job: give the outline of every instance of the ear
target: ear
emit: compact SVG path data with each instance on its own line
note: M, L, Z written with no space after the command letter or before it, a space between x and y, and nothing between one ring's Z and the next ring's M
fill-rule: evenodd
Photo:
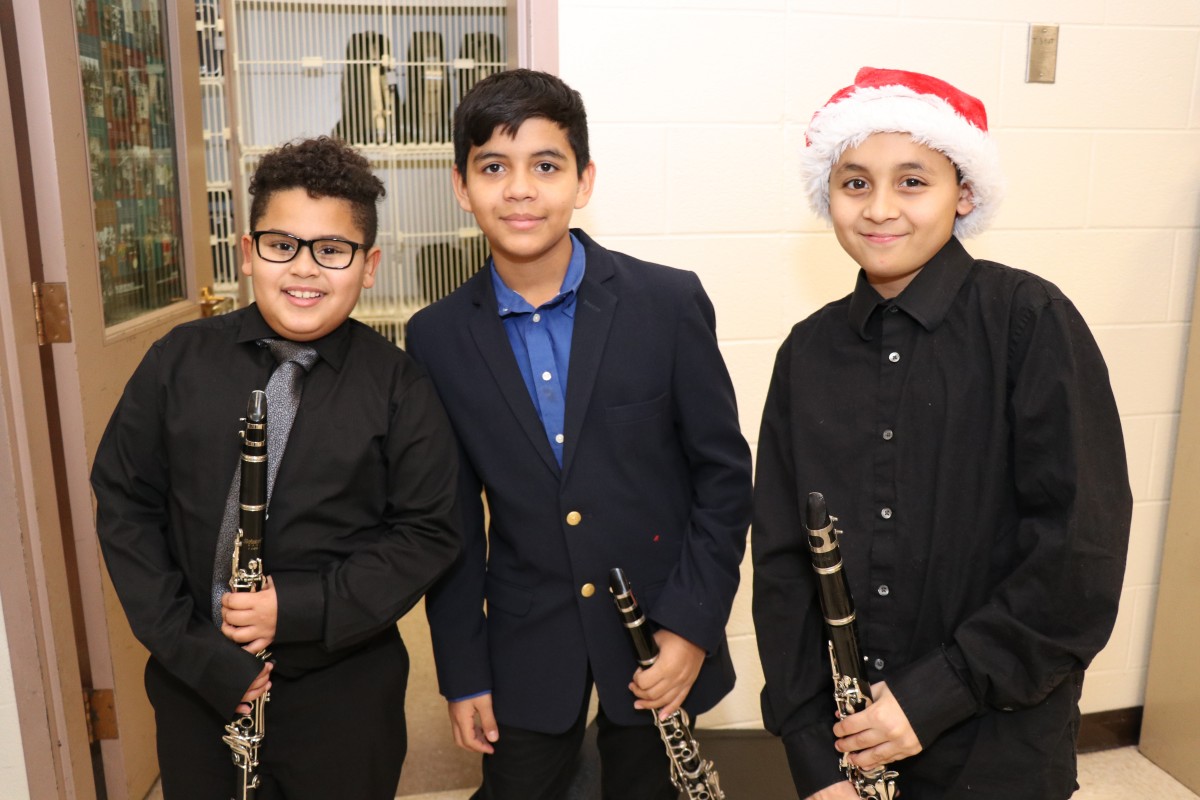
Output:
M594 161L590 161L582 172L580 178L574 205L574 209L581 209L585 207L589 201L594 187L595 175L595 165Z
M362 282L363 288L370 288L374 285L376 272L381 260L381 250L379 246L375 246L366 254Z
M975 205L972 186L968 183L964 182L960 185L958 201L956 207L957 216L961 217L965 216L975 209Z
M243 261L241 267L241 271L246 277L251 277L253 272L253 265L252 261L254 254L254 243L252 237L248 234L244 234L241 238L241 246Z
M465 179L460 172L456 164L452 169L452 184L455 196L461 208L468 213L473 213L467 192Z

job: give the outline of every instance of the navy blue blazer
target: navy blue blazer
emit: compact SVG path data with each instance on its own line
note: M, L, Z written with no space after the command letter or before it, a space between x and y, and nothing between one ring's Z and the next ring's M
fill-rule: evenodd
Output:
M627 687L638 665L607 588L610 568L623 567L649 620L704 648L708 656L684 707L694 715L709 709L733 688L734 673L724 632L737 586L751 512L750 451L739 429L734 390L717 344L714 310L695 273L647 263L606 249L575 229L586 250L586 272L578 291L566 400L563 464L559 467L522 378L498 312L489 270L483 269L452 294L413 316L407 331L408 351L428 370L451 418L462 452L459 499L463 516L464 552L450 572L429 592L426 599L441 693L452 699L492 689L494 712L502 724L549 733L564 732L578 717L590 668L605 714L619 725L650 723L650 714L633 708L634 697ZM487 498L487 537L481 488Z

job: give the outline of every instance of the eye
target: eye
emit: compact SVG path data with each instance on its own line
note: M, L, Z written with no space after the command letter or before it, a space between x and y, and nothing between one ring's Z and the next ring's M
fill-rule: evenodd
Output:
M350 252L352 248L348 244L334 240L324 240L318 244L318 254L323 256L332 255L342 255Z
M548 162L539 162L534 168L535 172L546 174L553 173L559 169L558 165Z
M484 174L497 174L501 172L503 168L499 163L490 163L484 165L481 170Z
M861 191L868 188L868 184L863 178L852 178L843 183L843 188L852 191Z
M915 177L907 177L901 181L901 186L905 188L919 188L926 185L922 179Z
M267 241L267 246L271 249L276 250L282 253L289 253L294 252L296 248L294 242L288 239L272 239Z

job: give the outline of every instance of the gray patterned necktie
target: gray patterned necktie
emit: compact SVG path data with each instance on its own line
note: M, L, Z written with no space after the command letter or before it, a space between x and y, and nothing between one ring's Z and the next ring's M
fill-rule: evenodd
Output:
M265 389L267 400L267 450L268 454L267 487L268 509L276 476L300 402L303 386L303 377L319 358L317 351L309 345L282 339L263 339L257 343L270 349L278 364ZM239 508L240 494L241 463L240 458L233 476L214 557L212 596L212 619L217 626L221 626L221 598L227 591L232 568L232 555L240 518Z

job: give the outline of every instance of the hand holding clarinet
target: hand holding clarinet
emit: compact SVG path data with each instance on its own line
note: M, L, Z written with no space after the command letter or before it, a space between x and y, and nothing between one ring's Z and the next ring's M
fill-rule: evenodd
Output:
M725 795L719 785L719 776L712 763L701 758L687 712L678 706L686 695L686 689L658 711L639 701L638 706L650 709L670 761L672 783L690 800L725 800ZM646 627L646 618L633 594L631 586L622 569L615 568L610 571L610 590L618 611L634 645L637 661L642 670L651 669L660 657L659 644ZM687 664L686 654L680 661ZM700 669L697 663L695 673ZM686 685L690 688L691 680Z
M814 491L808 495L805 522L813 568L817 575L818 594L828 638L827 643L839 721L834 727L838 751L842 753L840 765L857 797L891 800L899 795L896 785L897 771L886 769L886 763L920 752L921 746L901 708L887 689L886 683L869 685L858 638L855 610L847 579L843 570L836 519L829 515L823 495ZM842 783L812 797L820 799L848 795Z

